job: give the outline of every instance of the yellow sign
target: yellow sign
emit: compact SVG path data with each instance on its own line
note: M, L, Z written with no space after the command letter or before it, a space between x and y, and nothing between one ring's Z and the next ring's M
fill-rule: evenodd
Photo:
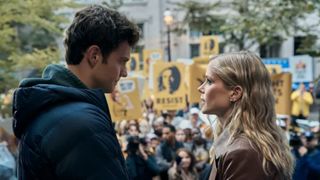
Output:
M271 64L273 65L270 64L266 65L266 67L267 69L271 75L276 74L278 74L282 72L282 68L281 65L279 65Z
M183 78L185 71L185 65L181 63L174 62L170 63L158 62L154 64L154 69L153 82L155 102L155 108L159 110L175 110L182 109L186 107L186 101L185 97L186 95L186 91L185 86L183 82Z
M209 62L209 56L197 56L199 57L194 57L193 60L194 63L201 64L208 64Z
M189 66L189 82L188 95L188 99L190 103L199 103L200 101L200 92L198 91L198 87L202 84L205 79L205 76L207 65L193 64Z
M143 71L145 76L149 76L149 67L151 63L151 61L162 60L163 60L163 51L161 49L157 49L153 50L152 50L147 49L143 50Z
M152 91L149 86L148 81L146 78L144 85L143 93L142 97L142 101L143 100L150 98L152 95Z
M200 56L207 56L214 55L219 53L219 48L218 37L216 36L203 36L201 37L200 38Z
M131 53L130 58L130 59L127 63L127 68L128 72L136 72L140 71L140 62L139 53Z
M276 102L275 109L277 114L288 115L292 114L291 113L291 102L290 98L291 90L292 77L291 73L280 73L282 74L277 74L271 75L272 83L273 90L275 98L275 104Z
M142 112L140 100L139 95L138 82L136 78L127 78L119 81L118 85L114 91L110 94L106 96L113 122L114 121L118 121L126 119L126 120L133 119L138 119L142 117Z

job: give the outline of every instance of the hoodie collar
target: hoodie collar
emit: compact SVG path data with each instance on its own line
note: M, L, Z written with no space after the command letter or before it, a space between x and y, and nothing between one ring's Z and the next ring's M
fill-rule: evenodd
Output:
M56 105L71 102L86 102L94 105L101 109L104 112L109 113L108 106L102 89L89 89L70 71L66 68L60 65L49 65L44 71L42 78L33 78L25 79L20 83L20 87L14 92L13 103L13 131L19 139L28 126L35 118L38 115L46 109L56 106ZM108 114L110 118L110 114Z
M44 70L41 78L31 78L23 79L20 83L19 87L28 87L33 86L39 84L57 84L63 86L78 88L85 89L87 88L83 82L68 69L62 65L54 64L50 65L48 65Z

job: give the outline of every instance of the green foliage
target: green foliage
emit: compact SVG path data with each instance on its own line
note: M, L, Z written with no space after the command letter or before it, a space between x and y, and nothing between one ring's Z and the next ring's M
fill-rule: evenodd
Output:
M320 1L316 0L233 0L228 3L223 1L213 4L203 4L197 1L188 0L184 3L174 3L180 8L187 12L182 22L186 24L189 24L192 29L202 32L218 32L214 34L222 34L227 44L234 44L240 49L248 49L256 43L263 45L271 45L283 41L286 37L294 35L297 32L303 32L307 34L313 30L318 24L311 26L306 26L297 22L300 20L304 20L307 15L318 12L320 8Z
M56 41L57 38L62 36L63 30L61 25L68 22L64 14L62 14L60 10L64 8L74 8L79 6L70 0L6 0L0 0L0 68L0 94L9 90L9 89L17 87L21 72L32 71L36 70L40 72L46 65L53 62L57 62L60 60L57 42Z
M310 28L298 24L298 20L303 20L307 14L311 13L315 10L313 4L307 3L302 1L288 0L279 1L269 0L239 0L232 3L233 10L235 10L235 15L231 17L231 21L227 22L222 28L226 36L227 40L238 44L240 49L248 49L252 46L250 44L246 46L243 42L249 40L259 43L260 45L277 43L287 37L293 35L298 31L308 32Z
M187 26L191 29L194 30L202 32L205 34L218 33L220 32L220 26L221 26L223 22L223 18L218 15L213 13L213 10L217 9L219 7L220 3L221 2L203 4L198 2L199 1L192 0L188 0L188 1L181 3L173 3L178 7L177 9L178 11L183 10L181 11L185 11L185 15L181 23L176 25L175 31L179 32L177 33L185 32L184 28Z
M15 71L33 69L41 69L43 68L50 63L58 63L60 59L59 58L60 55L58 50L55 48L47 47L49 48L38 50L40 49L34 49L32 53L28 53L14 54L13 55L9 57L9 59L12 63L12 69Z

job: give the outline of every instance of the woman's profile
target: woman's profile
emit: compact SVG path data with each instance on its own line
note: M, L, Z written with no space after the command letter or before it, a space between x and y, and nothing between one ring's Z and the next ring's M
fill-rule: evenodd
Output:
M210 153L213 159L211 171L207 175L206 179L241 179L250 180L257 179L261 180L278 179L291 179L293 168L293 159L291 155L288 143L282 131L276 124L275 101L272 90L272 85L269 73L259 57L251 52L243 51L245 52L227 53L211 58L206 73L206 81L197 89L201 92L202 112L206 114L213 114L217 115L218 120L215 125L214 136L214 142Z

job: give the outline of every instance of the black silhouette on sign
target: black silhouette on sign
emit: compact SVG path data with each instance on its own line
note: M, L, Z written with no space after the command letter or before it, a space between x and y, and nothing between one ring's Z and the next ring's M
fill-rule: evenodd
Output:
M177 91L180 85L181 77L181 75L177 67L176 66L173 66L169 67L160 72L160 74L158 78L158 89L160 92L165 90L169 91L169 94L173 94L176 90Z
M205 44L205 50L210 51L212 51L213 50L215 46L215 42L214 39L210 39L208 43L207 41Z
M135 71L136 69L137 63L137 59L136 61L135 57L131 57L130 66L130 71Z

